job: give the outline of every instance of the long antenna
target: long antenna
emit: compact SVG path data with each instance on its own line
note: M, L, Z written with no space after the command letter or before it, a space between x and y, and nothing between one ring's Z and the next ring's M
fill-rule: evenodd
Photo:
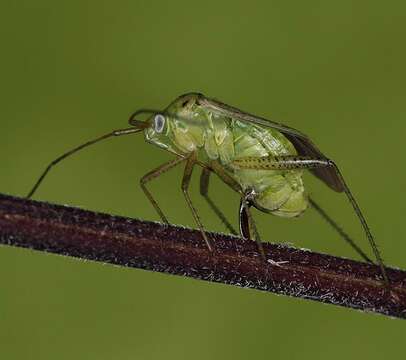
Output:
M48 165L35 184L29 193L28 192L27 198L31 198L34 194L46 176L53 167L64 159L85 148L108 138L118 136L127 135L140 132L144 129L140 126L136 128L132 127L132 128L121 129L115 130L109 133L87 142L65 153L54 160Z

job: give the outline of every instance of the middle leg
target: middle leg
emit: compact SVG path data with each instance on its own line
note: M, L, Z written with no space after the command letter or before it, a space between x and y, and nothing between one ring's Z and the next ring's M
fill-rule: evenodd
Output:
M239 218L239 223L241 236L245 239L249 240L253 238L255 239L260 254L262 258L266 261L266 257L262 242L260 237L255 223L250 210L251 205L250 203L251 191L247 191L241 199L240 203ZM252 236L250 235L252 231Z
M179 164L180 162L185 161L185 158L180 157L163 164L151 171L142 177L140 181L140 185L145 194L150 202L151 203L163 222L166 224L169 224L169 222L161 209L149 190L147 189L146 184L150 181Z
M249 199L251 195L251 191L244 192L240 184L235 181L225 170L217 161L213 161L209 164L212 171L216 173L223 182L229 186L241 196L239 215L239 224L240 234L243 239L250 239L254 238L257 243L258 249L262 257L266 260L265 253L263 247L257 228L250 210L250 204ZM251 230L253 235L251 237Z

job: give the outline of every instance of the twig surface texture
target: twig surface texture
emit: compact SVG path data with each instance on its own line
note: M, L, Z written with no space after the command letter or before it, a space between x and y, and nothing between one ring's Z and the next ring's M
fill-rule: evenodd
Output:
M390 292L383 287L378 266L374 265L312 252L283 245L264 243L264 249L270 261L266 262L259 256L255 242L220 234L208 233L215 242L215 253L209 252L198 231L189 229L87 211L75 208L28 200L0 194L0 244L23 247L91 260L191 277L199 279L261 290L334 304L395 317L406 318L406 271L387 268L392 288Z

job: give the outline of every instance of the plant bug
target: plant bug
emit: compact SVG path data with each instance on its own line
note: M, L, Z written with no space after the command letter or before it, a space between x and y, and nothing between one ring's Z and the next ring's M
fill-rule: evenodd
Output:
M81 145L65 153L50 163L27 196L32 196L52 167L64 159L84 148L111 137L133 134L143 132L146 140L175 155L174 159L161 165L141 178L140 186L164 223L170 223L146 186L148 182L181 163L185 165L181 186L184 196L196 223L209 250L213 251L213 245L206 233L196 209L193 204L188 191L193 168L197 165L202 168L200 180L200 192L211 208L231 233L237 235L236 231L221 211L208 195L209 179L212 172L240 195L239 224L239 232L244 239L254 238L257 242L260 253L265 259L265 253L250 210L252 206L261 211L284 217L295 217L304 212L309 204L319 213L364 260L373 263L368 257L355 243L327 214L314 200L305 193L302 175L303 169L308 169L331 189L339 193L344 192L360 221L380 268L384 282L389 287L389 282L381 256L365 219L358 205L335 162L327 158L306 135L293 128L245 112L198 93L188 93L177 98L163 111L141 109L132 114L129 120L130 128L116 130ZM142 121L135 118L142 114L149 114L148 120Z

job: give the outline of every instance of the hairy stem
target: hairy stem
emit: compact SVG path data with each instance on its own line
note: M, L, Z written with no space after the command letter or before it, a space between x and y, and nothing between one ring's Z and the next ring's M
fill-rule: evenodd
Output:
M391 286L390 292L382 284L379 267L374 265L269 243L264 243L264 250L269 261L265 262L258 252L255 242L221 234L208 233L215 246L215 252L209 252L199 231L183 228L87 211L81 209L45 203L0 194L0 244L22 247L107 263L168 273L293 296L406 319L406 271L386 268Z

